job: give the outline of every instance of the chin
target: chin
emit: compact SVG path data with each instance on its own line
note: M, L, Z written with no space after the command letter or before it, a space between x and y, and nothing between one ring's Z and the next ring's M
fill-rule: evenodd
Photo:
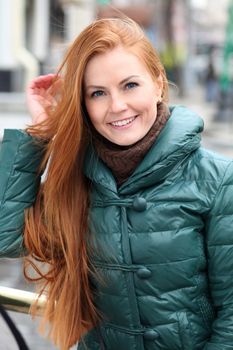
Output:
M133 138L135 139L125 140L114 140L114 141L112 140L111 142L116 144L120 146L132 146L138 142L138 140L139 142L141 138L135 138L137 139Z
M127 135L123 133L122 134L124 135L118 135L102 134L104 137L114 144L115 144L119 146L130 146L135 144L143 138L146 134L142 133L137 133L134 131L135 132L130 132L132 133Z

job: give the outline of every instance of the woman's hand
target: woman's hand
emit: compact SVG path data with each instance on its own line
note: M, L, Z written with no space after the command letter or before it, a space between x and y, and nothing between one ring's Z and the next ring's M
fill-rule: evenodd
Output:
M57 74L49 74L47 75L39 76L32 80L28 87L26 91L26 98L28 110L31 116L32 120L32 125L40 123L44 121L49 117L47 112L50 108L53 109L57 104L57 97L61 88L62 84L62 79L57 76Z

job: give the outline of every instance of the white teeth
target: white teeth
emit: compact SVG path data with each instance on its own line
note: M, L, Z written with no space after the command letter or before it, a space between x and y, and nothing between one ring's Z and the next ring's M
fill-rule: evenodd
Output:
M119 121L114 122L110 123L114 126L120 126L118 127L126 125L132 122L135 118L136 117L131 117L131 118Z

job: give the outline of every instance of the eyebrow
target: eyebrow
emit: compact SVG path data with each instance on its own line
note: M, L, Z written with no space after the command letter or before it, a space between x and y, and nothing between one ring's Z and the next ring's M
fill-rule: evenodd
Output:
M120 85L122 85L129 80L133 78L139 78L139 75L132 75L122 80L119 84ZM106 88L104 86L96 85L89 85L85 87L86 90L91 88L98 89L102 89Z

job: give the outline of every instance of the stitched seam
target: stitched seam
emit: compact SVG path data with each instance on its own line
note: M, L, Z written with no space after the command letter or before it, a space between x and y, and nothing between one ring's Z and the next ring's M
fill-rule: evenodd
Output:
M8 189L9 183L13 173L15 166L14 168L15 162L15 160L18 154L20 146L21 146L21 142L20 141L16 150L14 160L12 165L12 169L11 170L6 184L5 191L4 191L1 204L0 209L1 210L5 202L5 196Z
M220 244L222 243L216 244L210 244L207 246L212 247L220 247L229 246L233 246L233 242L231 243L226 243L222 244L224 243Z
M191 258L187 258L180 260L171 260L171 261L149 264L136 264L132 265L116 264L107 264L104 262L94 262L94 265L98 268L109 269L130 270L131 268L134 270L136 270L141 267L154 267L164 265L168 265L172 264L177 263L177 264L189 261L190 260L195 260L200 258L200 256L198 255L196 256Z

